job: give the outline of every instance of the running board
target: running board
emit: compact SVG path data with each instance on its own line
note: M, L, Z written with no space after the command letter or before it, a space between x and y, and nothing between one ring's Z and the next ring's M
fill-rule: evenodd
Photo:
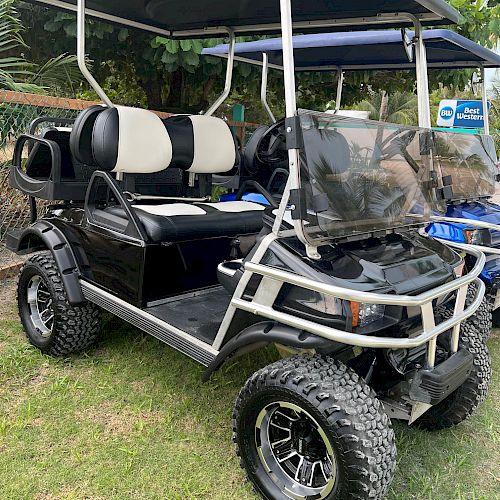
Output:
M89 301L99 306L124 320L195 360L204 366L208 366L219 352L206 343L138 308L117 297L84 280L80 280L84 297Z

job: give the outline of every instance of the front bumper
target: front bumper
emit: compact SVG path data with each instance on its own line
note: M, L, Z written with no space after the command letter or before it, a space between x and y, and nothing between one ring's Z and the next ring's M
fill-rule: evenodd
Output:
M472 370L473 366L473 355L466 349L462 348L452 355L446 360L431 370L423 370L417 371L410 385L409 391L409 395L412 401L424 403L431 405L436 405L442 401L464 383Z

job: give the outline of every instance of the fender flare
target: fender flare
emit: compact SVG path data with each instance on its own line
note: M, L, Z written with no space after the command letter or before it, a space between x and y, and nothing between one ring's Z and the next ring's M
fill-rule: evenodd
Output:
M214 359L206 369L202 378L203 382L207 382L213 373L219 369L227 360L235 356L267 345L271 343L277 343L296 348L303 349L317 349L315 350L331 349L335 343L329 340L307 332L298 330L292 327L270 321L265 321L251 325L240 332L226 343Z
M86 302L79 280L81 274L80 269L72 248L62 231L50 222L45 220L40 220L25 229L8 242L8 248L20 255L27 254L46 249L50 251L54 259L59 270L64 287L68 298L68 302L72 305L77 305Z

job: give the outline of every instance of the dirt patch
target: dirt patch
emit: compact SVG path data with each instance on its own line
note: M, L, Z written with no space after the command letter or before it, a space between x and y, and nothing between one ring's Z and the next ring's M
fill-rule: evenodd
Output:
M35 498L35 500L66 500L74 498L78 498L80 500L104 500L104 497L93 496L89 496L84 494L79 493L78 490L72 490L68 488L64 488L62 492L58 494L46 493L39 493Z
M82 413L80 417L86 420L104 427L106 432L113 434L124 435L129 434L141 428L145 425L149 425L157 423L161 420L161 415L157 412L144 410L136 413L129 408L118 409L110 403L106 402L97 407L86 408Z
M200 425L198 420L192 416L191 415L187 415L179 422L181 430L188 434L192 434L200 428Z
M17 319L16 294L16 285L17 279L13 278L9 278L4 280L0 282L0 319L14 320Z

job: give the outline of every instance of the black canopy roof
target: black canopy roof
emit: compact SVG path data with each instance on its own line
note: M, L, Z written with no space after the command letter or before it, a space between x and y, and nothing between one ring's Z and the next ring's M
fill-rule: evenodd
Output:
M280 13L279 0L86 0L87 14L116 22L161 33L167 36L209 36L215 32L223 32L225 27L231 27L241 34L258 34L264 32L278 32L280 25ZM382 14L409 13L418 17L425 24L442 25L459 22L459 13L443 0L352 0L348 2L341 0L292 0L292 11L294 26L302 32L319 32L324 27L330 31L337 26L361 28L374 25L370 19ZM33 3L71 10L76 10L76 0L27 0ZM393 18L385 20L383 16L376 23L386 27L412 24L407 21L395 22Z

